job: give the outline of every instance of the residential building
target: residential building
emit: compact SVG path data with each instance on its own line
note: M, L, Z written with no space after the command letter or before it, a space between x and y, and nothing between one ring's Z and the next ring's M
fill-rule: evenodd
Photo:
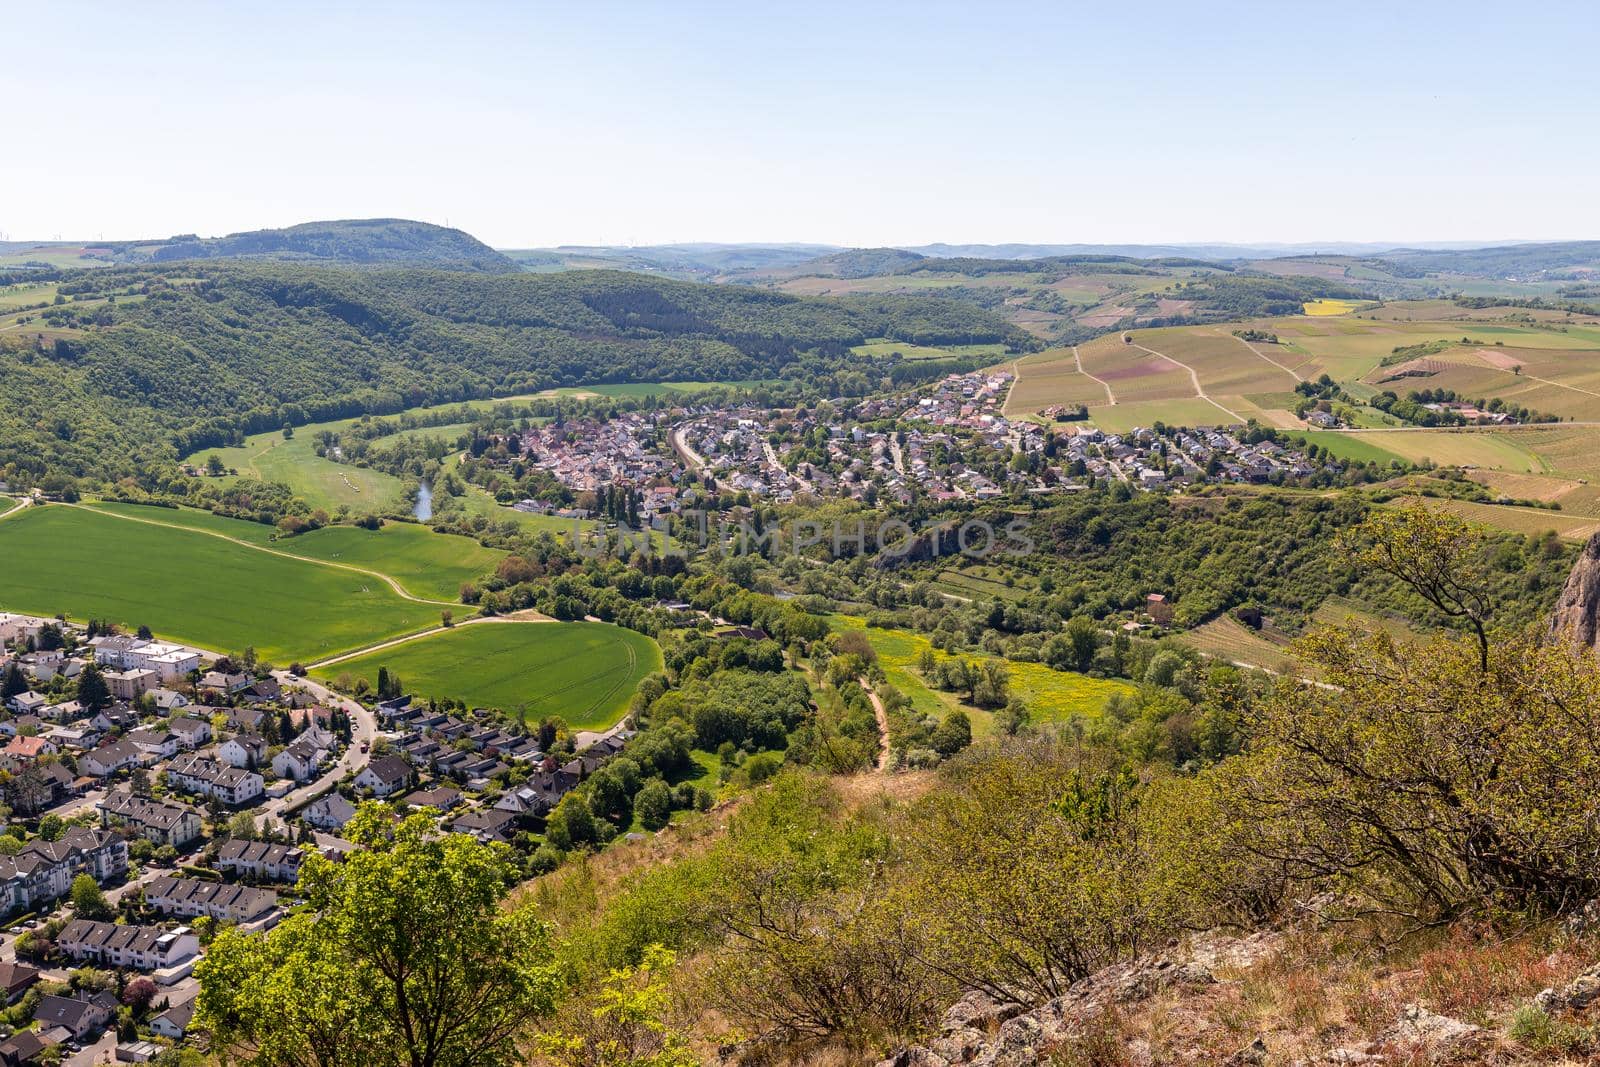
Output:
M105 681L112 696L118 700L132 701L159 685L160 679L156 672L148 669L130 669L118 672L108 672L103 675Z
M178 789L208 797L230 806L238 806L259 798L264 793L264 782L260 774L226 765L195 754L184 754L171 761L166 770L168 784Z
M266 740L259 735L246 733L237 735L226 740L218 747L218 754L222 761L235 768L253 770L261 766L265 760L267 748Z
M35 760L44 755L55 755L60 749L49 737L40 736L19 736L12 738L2 751L8 756L25 761Z
M0 856L0 915L39 907L66 896L74 877L81 873L89 873L102 884L127 873L128 855L126 842L117 835L85 828L72 828L55 841L33 839L14 855Z
M124 656L126 668L154 671L162 684L183 680L199 668L201 661L199 653L183 646L152 641L141 644L127 651Z
M183 1040L187 1033L195 1011L196 1001L192 999L167 1009L152 1018L149 1025L152 1032L174 1042Z
M154 879L145 886L145 900L148 905L164 914L185 917L209 916L218 920L236 923L248 923L266 915L278 905L277 893L270 889L169 876Z
M211 741L213 734L210 722L203 719L186 716L169 720L168 729L178 737L179 747L185 751L191 751Z
M388 796L411 785L412 771L406 761L398 756L388 755L372 760L360 773L355 780L355 786L359 789L365 789L380 797Z
M230 839L219 847L217 865L220 870L237 875L248 875L258 879L292 883L298 876L302 853L299 848L275 843Z
M272 759L272 768L277 775L300 783L314 777L329 755L328 749L318 745L314 739L303 735L289 744Z
M356 813L356 806L337 793L330 793L305 808L300 817L306 824L315 828L330 831L336 831L342 828Z
M116 995L109 991L93 993L80 991L70 996L46 995L41 998L33 1016L41 1030L56 1027L64 1028L73 1039L81 1040L103 1029L114 1017L120 1005Z
M142 970L156 970L171 967L192 957L199 951L199 938L185 925L169 931L157 926L115 924L85 919L74 919L63 928L55 940L57 950L77 961L89 961L114 967Z
M169 845L181 849L202 836L203 827L200 811L186 805L137 796L127 791L111 791L97 805L104 826L120 823L135 829L141 836L158 845Z
M129 732L124 738L150 756L170 759L178 753L180 746L180 738L173 732L161 727L137 729Z
M0 613L0 644L9 642L25 644L29 639L37 639L45 626L50 624L52 620L11 613Z
M107 777L122 769L143 765L149 757L131 741L125 739L90 750L78 758L78 765L81 773L96 777Z

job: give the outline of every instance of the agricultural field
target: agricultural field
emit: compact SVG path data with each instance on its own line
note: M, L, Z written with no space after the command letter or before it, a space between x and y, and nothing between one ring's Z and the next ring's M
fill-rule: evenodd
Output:
M461 699L472 706L494 707L513 713L531 726L547 716L559 716L575 729L607 729L621 718L641 678L662 668L661 651L651 639L637 632L602 623L511 622L498 620L462 625L315 669L312 676L342 685L363 678L373 684L380 666L401 678L407 691L425 697Z
M1471 522L1527 536L1536 537L1552 531L1565 540L1584 541L1600 530L1600 519L1590 516L1575 515L1545 509L1489 504L1471 501L1428 499L1427 504L1453 513Z
M84 505L98 511L141 522L181 527L266 547L276 552L330 565L368 570L396 581L411 596L447 604L458 603L460 586L493 570L507 553L458 535L437 533L427 526L391 520L375 531L353 526L331 526L293 536L280 535L274 527L187 508L167 508L112 502Z
M1536 473L1546 469L1540 459L1523 441L1523 431L1488 433L1483 431L1442 429L1425 431L1405 430L1379 430L1344 435L1336 431L1308 437L1325 444L1330 437L1358 438L1365 444L1415 463L1429 461L1440 466L1477 467Z
M438 604L406 600L379 577L238 544L195 530L135 521L87 508L49 505L30 509L0 523L0 601L7 609L45 615L64 613L75 619L104 618L133 627L147 625L160 635L216 651L237 651L252 644L264 658L281 663L312 660L438 624Z
M1091 408L1091 421L1097 427L1109 433L1123 433L1138 427L1151 427L1157 420L1173 426L1222 425L1238 421L1218 406L1204 399L1191 398L1187 399L1159 400L1130 403L1119 403L1114 406Z
M1177 636L1180 642L1206 655L1228 663L1263 668L1278 674L1297 675L1302 670L1283 643L1274 641L1247 627L1230 616L1220 616L1198 627Z
M457 602L461 585L493 571L507 553L488 548L464 536L436 533L424 525L390 521L376 532L353 526L332 526L280 540L275 547L298 556L370 569L392 577L413 596L448 602Z
M52 301L58 290L58 283L43 283L39 284L23 284L0 286L0 311L35 305Z
M1304 313L1309 316L1330 316L1345 315L1362 307L1369 302L1327 298L1322 298L1308 302L1303 305Z
M1006 415L1038 411L1055 404L1106 405L1111 397L1107 385L1094 379L1080 370L1072 348L1055 348L1025 357L1005 367L1016 375L1004 408Z

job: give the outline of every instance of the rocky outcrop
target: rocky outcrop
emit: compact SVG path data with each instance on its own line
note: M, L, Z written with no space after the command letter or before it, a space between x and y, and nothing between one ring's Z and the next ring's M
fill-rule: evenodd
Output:
M1260 936L1249 939L1211 939L1182 957L1148 958L1108 967L1072 985L1065 994L1031 1010L1013 1002L998 1001L983 993L969 992L944 1015L939 1035L923 1046L899 1050L878 1067L1036 1067L1049 1061L1052 1048L1083 1034L1111 1009L1149 999L1159 992L1179 986L1197 988L1214 985L1218 980L1201 958L1232 965L1238 960L1256 960L1276 942Z
M1569 641L1577 648L1600 648L1600 533L1596 533L1588 541L1577 559L1552 613L1550 632L1553 637Z
M1541 1010L1550 1013L1563 1010L1583 1011L1600 999L1600 963L1580 973L1565 985L1558 988L1547 988L1534 997L1532 1003Z

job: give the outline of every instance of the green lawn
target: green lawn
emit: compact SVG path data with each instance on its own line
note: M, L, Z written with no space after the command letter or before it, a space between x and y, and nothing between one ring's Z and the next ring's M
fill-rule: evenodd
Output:
M314 671L313 675L331 681L362 678L374 683L380 666L399 676L407 691L425 697L447 697L518 713L531 724L548 715L558 715L575 729L605 729L622 716L640 679L663 666L659 649L651 639L634 631L602 623L548 623L488 622L467 625L367 654Z
M286 484L311 507L332 510L346 504L356 514L380 513L399 501L408 483L386 473L339 463L316 455L313 433L322 426L307 426L299 429L293 439L285 440L280 433L253 435L240 447L202 450L186 460L203 467L209 455L217 455L228 469L237 469L240 475ZM323 424L329 426L349 425L347 423Z
M461 584L493 571L507 553L485 547L466 537L437 533L419 524L389 522L376 532L352 526L334 526L278 541L275 547L300 556L368 568L394 577L411 595L449 601L458 600Z
M413 596L456 602L461 584L493 570L507 553L486 548L467 537L436 533L421 524L389 521L376 532L353 526L332 526L292 537L278 536L275 527L186 508L175 509L104 501L90 506L110 514L215 533L307 559L365 568L393 577Z
M221 651L236 651L253 645L261 655L278 663L315 659L438 624L438 606L405 600L377 578L306 560L285 558L193 531L124 520L84 508L35 507L0 524L0 608L44 615L63 613L75 618L100 617L133 626L146 625L163 636Z

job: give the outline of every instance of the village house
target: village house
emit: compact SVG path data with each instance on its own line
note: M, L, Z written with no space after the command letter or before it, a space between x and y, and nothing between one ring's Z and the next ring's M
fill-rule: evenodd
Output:
M328 751L316 743L315 739L302 735L289 744L272 759L272 767L277 776L303 782L313 777L328 757Z
M451 832L468 834L485 844L497 841L508 841L512 833L515 817L512 813L492 808L471 811L457 818L450 826Z
M184 708L191 704L189 697L179 691L163 687L159 687L150 691L150 696L159 712L165 713Z
M230 806L238 806L259 798L264 792L264 781L259 773L228 766L195 754L185 754L174 759L167 767L167 782L175 788L208 797Z
M131 741L125 739L87 751L77 760L80 773L96 777L107 777L122 769L143 765L149 757Z
M213 670L205 673L199 680L199 688L230 696L249 688L254 682L253 676L245 673L226 673Z
M222 843L218 851L217 867L224 872L236 875L248 875L257 879L281 882L292 882L297 879L302 858L301 849L276 843L231 839Z
M211 724L207 720L186 715L169 720L167 728L177 737L179 746L183 751L192 751L210 742L213 735Z
M116 995L110 991L95 992L79 991L69 996L47 995L40 998L33 1017L42 1031L57 1026L67 1031L73 1039L80 1041L104 1028L114 1017L120 1005Z
M7 1005L16 1003L40 977L40 970L19 962L6 961L0 963L0 990L4 991Z
M176 755L180 747L180 740L176 734L162 727L136 729L129 732L124 739L134 745L149 756L156 758L171 758Z
M103 826L126 825L156 845L169 845L179 849L200 838L203 830L200 811L186 805L137 796L126 790L111 791L98 804Z
M191 1024L195 1010L196 1001L192 999L181 1004L169 1008L150 1019L150 1029L155 1034L175 1042L183 1040Z
M267 748L266 740L257 734L241 733L223 742L218 749L218 754L221 760L233 768L253 770L261 766L265 760Z
M412 779L412 771L406 761L396 756L383 756L371 761L355 779L355 787L369 791L378 797L385 797L409 786Z
M199 950L199 939L188 927L182 926L170 931L156 926L124 925L85 919L74 919L61 930L55 941L57 950L76 961L89 961L114 967L149 971L172 967L193 957Z
M354 816L356 809L354 805L337 793L329 793L304 809L301 817L306 824L314 828L329 831L339 831Z
M152 880L145 887L146 904L165 915L185 917L208 916L217 920L239 924L251 922L268 914L278 905L278 894L270 889L221 883L192 878L164 876Z
M26 690L11 697L7 702L7 707L18 715L36 714L49 704L48 698L31 690Z
M459 790L448 786L439 786L433 788L416 790L407 796L400 802L411 809L428 809L438 812L446 812L461 802L462 795Z
M58 746L47 737L39 736L19 736L13 738L3 749L4 754L16 759L28 761L37 759L44 755L53 755L59 752Z

